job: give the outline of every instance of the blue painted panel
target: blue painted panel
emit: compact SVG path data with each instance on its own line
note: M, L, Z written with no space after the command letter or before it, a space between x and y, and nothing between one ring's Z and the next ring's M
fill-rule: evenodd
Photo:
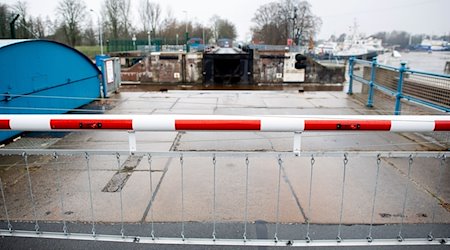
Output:
M14 131L9 132L9 131L7 132L0 132L0 142L4 141L10 138L12 138L17 135L21 133L20 132Z
M0 48L0 113L9 114L54 114L63 113L89 103L96 98L100 97L99 70L89 59L79 52L65 45L50 41L40 40L30 40L5 46ZM0 142L15 134L8 132L0 132Z
M5 101L1 102L1 113L8 114L54 114L65 113L73 109L89 103L93 100L98 97L98 79L90 79L88 80L82 81L37 92L33 94L36 97L27 96L11 99L11 101ZM73 98L59 98L63 96L69 96ZM86 83L90 81L90 85Z
M65 84L71 81L76 81L98 75L98 69L82 55L78 52L61 44L47 41L35 41L23 42L0 48L0 80L2 84L0 84L0 93L7 92L13 90L17 94L27 94L47 88Z

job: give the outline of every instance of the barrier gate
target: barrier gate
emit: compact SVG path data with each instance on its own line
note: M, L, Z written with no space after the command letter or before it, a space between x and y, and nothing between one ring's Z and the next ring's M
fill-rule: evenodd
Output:
M282 246L367 246L390 245L448 245L450 215L442 193L447 184L442 177L448 170L448 151L375 151L309 152L301 149L301 133L312 131L358 131L413 132L450 131L450 116L231 116L151 115L0 115L0 130L43 131L92 131L102 130L125 131L129 132L129 149L124 151L64 149L0 149L1 167L17 168L22 177L17 179L17 183L25 185L8 184L0 178L1 197L0 236L87 240L163 244ZM135 131L239 131L290 132L294 134L293 150L289 152L191 151L146 152L137 150ZM141 179L137 190L128 190L119 185L107 194L100 193L98 182L102 169L112 166L122 178L129 178L127 164L136 160ZM438 172L436 180L432 180L433 196L412 197L418 185L412 178L414 169L425 167ZM397 170L405 175L398 183L389 184L390 177L386 168L394 165L403 166ZM138 225L133 216L139 209L139 197L149 202ZM171 175L170 192L161 194L163 175ZM46 186L36 181L36 167L45 170ZM396 204L398 213L386 214L381 213L389 204ZM290 209L289 203L298 206L297 212ZM264 178L257 174L262 171L268 171ZM159 197L164 194L170 194L169 200ZM80 190L73 190L74 185L80 185ZM261 235L261 227L265 227L265 235ZM393 185L394 189L386 190L387 185ZM106 229L105 223L113 223ZM349 231L350 225L357 229ZM371 176L361 181L362 176Z

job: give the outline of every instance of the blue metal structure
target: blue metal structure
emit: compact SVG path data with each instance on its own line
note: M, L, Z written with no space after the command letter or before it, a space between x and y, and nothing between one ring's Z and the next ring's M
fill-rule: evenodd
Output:
M191 50L202 51L204 51L205 47L205 45L203 39L199 38L190 38L188 41L188 46L189 46Z
M379 64L375 58L371 61L360 60L353 57L349 61L349 88L347 94L353 94L353 89L354 81L360 82L369 86L369 91L367 105L369 107L373 107L373 98L374 90L376 89L395 97L395 101L394 115L401 115L401 103L402 99L417 103L428 107L446 112L450 112L450 100L447 94L450 95L450 75L440 74L409 69L403 61L399 68L381 64ZM395 78L395 87L389 85L389 82L385 82L381 79L377 79L377 68L386 70L398 74ZM355 64L370 69L370 78L355 74ZM406 86L409 89L405 90Z
M50 114L64 113L89 103L100 96L99 77L101 73L95 65L88 58L78 51L61 43L43 40L0 40L0 114L37 114L41 113ZM19 133L17 132L0 132L0 142Z
M371 76L369 84L369 92L368 101L366 105L368 107L373 107L373 98L374 92L375 76L377 60L378 59L374 58L372 60L372 65Z
M399 77L397 86L396 101L395 106L395 110L394 114L396 115L400 115L401 109L401 101L403 94L403 88L404 74L406 70L406 64L405 62L401 62L401 65L399 69Z
M352 95L353 93L353 67L355 58L353 57L352 56L349 60L349 88L347 94Z

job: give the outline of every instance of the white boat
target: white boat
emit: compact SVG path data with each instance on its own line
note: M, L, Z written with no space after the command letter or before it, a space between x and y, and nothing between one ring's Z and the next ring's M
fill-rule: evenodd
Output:
M396 50L393 50L391 56L395 58L401 58L401 54Z
M331 54L334 56L346 58L354 56L360 58L372 58L383 52L384 50L381 39L370 37L364 37L358 33L357 28L356 22L352 30L352 35L347 36L343 43L327 42L317 46L315 53L320 55L320 53L327 54Z
M448 50L450 45L447 41L441 40L425 39L421 41L420 48L421 49L431 51L441 51Z
M376 56L384 51L382 44L382 40L377 38L369 37L365 37L357 31L358 26L355 21L353 28L351 29L352 35L346 37L342 45L340 50L336 54L337 56L346 57L352 57L350 56L371 58Z
M322 44L320 44L314 49L314 53L320 55L334 55L337 51L338 43L330 41L329 41Z

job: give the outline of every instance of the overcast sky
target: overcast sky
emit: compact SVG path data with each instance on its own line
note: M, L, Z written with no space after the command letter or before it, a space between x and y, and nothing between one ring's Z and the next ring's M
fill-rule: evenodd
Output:
M322 18L323 23L318 38L327 39L333 34L337 36L342 33L348 33L350 27L356 21L359 27L359 31L369 35L379 31L403 30L415 34L425 33L437 35L450 34L450 0L309 0L314 14ZM211 15L216 14L233 22L237 27L239 41L250 37L250 28L253 24L252 19L257 8L261 5L276 0L224 0L218 1L214 0L204 1L170 0L151 0L159 3L163 8L163 18L169 8L174 16L181 20L189 19L191 21L202 23L208 26ZM34 16L54 16L58 0L25 0L28 4L28 12ZM100 10L104 0L85 0L88 9ZM141 28L138 18L137 9L139 5L139 0L131 0L132 8L135 13L133 23ZM10 6L18 0L0 0ZM185 13L182 11L187 11L187 18Z

